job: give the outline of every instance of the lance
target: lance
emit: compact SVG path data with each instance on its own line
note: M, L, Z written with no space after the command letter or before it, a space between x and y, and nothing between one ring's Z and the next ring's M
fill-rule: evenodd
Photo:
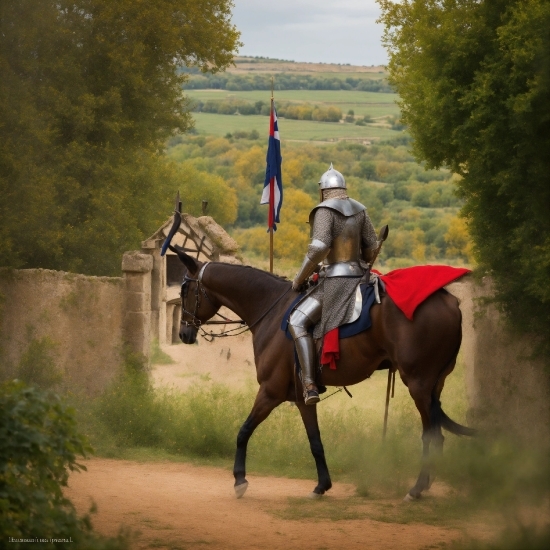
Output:
M384 225L381 229L378 237L378 241L377 248L376 248L372 259L369 266L372 270L374 263L377 258L382 247L383 243L387 238L389 233L389 229L388 225Z

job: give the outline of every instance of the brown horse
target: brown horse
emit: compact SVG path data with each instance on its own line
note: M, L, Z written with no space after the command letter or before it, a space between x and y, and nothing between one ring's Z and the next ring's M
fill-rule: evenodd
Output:
M259 388L252 410L238 433L234 471L236 496L240 498L247 489L245 470L247 444L255 429L277 406L286 401L296 402L305 427L317 468L318 482L311 496L318 497L332 486L320 436L315 405L306 406L301 398L300 382L295 381L293 344L280 328L283 315L296 296L289 281L257 269L220 263L200 263L178 248L171 246L188 269L182 285L182 312L180 338L185 344L195 343L200 325L212 318L222 305L229 308L248 324L253 336L253 345ZM428 461L429 448L431 441L441 451L444 439L440 427L459 435L472 435L474 431L454 422L442 411L439 398L447 375L453 370L461 342L461 314L456 298L445 291L437 291L416 309L413 321L409 321L387 295L382 295L381 303L371 308L372 328L355 336L342 340L337 370L323 369L323 384L329 386L349 386L365 380L377 369L396 368L420 412L423 428L423 465L417 481L405 499L418 498L431 483Z

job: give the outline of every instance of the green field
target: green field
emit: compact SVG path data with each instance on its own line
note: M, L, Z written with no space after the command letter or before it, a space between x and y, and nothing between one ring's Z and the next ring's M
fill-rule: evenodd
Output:
M395 103L398 98L398 94L388 93L380 93L360 91L334 90L274 90L275 101L283 101L304 102L315 104L339 105L343 104L368 105L384 105L392 109L391 114L397 113L398 109ZM261 90L245 91L213 90L185 90L187 96L203 101L212 100L222 100L230 97L253 102L262 100L268 102L270 98L270 92Z
M275 91L275 100L281 102L289 102L317 104L326 107L333 105L341 109L344 115L352 109L356 116L363 116L367 114L384 123L382 119L400 114L396 101L399 97L395 94L349 91L341 90L337 91L323 90L310 91L306 90ZM279 123L282 140L301 140L324 141L335 139L388 139L402 134L387 127L368 126L359 126L349 123L330 123L311 121L289 120L282 118ZM208 113L193 113L198 133L225 136L228 132L257 130L262 136L266 131L268 121L266 116L255 116L223 115ZM250 91L238 92L223 90L190 90L185 93L191 98L202 101L236 99L253 103L259 101L269 102L270 92L260 91Z
M279 129L282 140L298 140L327 141L346 138L355 139L388 139L401 135L403 133L386 128L369 125L363 126L357 126L353 124L280 119L279 124ZM257 130L262 135L267 136L269 125L269 118L265 116L253 115L249 116L213 114L209 113L193 113L196 131L200 134L224 136L231 132Z

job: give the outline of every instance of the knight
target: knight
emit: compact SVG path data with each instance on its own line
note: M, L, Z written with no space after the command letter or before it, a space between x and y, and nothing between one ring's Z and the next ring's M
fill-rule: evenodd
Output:
M311 212L309 218L311 238L303 264L293 280L293 290L300 291L313 272L319 271L319 281L295 307L289 318L289 331L293 337L301 369L305 404L310 405L319 402L319 392L315 381L316 359L315 341L331 330L358 318L360 311L356 306L356 295L360 281L367 272L376 250L377 240L375 230L364 205L348 197L345 179L332 165L321 177L319 183L321 202Z

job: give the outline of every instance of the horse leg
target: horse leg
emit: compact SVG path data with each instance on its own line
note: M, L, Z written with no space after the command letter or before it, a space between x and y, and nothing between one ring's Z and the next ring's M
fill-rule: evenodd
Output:
M409 381L408 385L410 393L413 398L421 416L423 428L422 439L423 446L422 465L420 473L415 485L410 490L404 500L411 500L418 499L423 491L430 488L433 478L432 466L430 463L430 445L433 441L435 447L439 450L442 449L444 439L441 430L441 426L433 417L434 404L432 402L432 393L431 388L427 389L425 385L415 381Z
M312 454L315 460L318 477L318 484L310 495L313 498L318 498L333 486L332 485L325 457L318 424L317 413L317 409L316 405L311 405L307 406L304 402L298 402L297 406L300 412L308 437Z
M234 488L237 498L241 498L247 490L248 482L246 479L246 461L247 445L249 440L257 426L267 418L274 408L275 408L285 399L275 398L269 395L265 388L261 387L257 395L251 412L239 431L237 438L237 446L233 472L235 480Z

